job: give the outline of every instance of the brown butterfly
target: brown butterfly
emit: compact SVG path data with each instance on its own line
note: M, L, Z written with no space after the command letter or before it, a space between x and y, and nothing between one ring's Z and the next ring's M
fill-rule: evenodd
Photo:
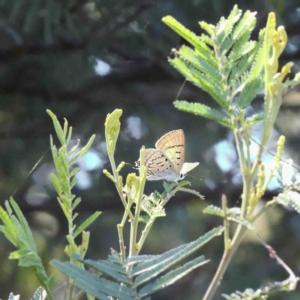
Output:
M156 149L152 148L145 150L145 163L148 172L147 176L147 180L153 181L156 180L165 180L175 182L177 182L185 177L187 173L199 165L199 162L191 163L184 163L185 149L185 140L184 131L181 129L169 132L163 136L157 141L155 145ZM136 166L139 167L140 162L136 161Z

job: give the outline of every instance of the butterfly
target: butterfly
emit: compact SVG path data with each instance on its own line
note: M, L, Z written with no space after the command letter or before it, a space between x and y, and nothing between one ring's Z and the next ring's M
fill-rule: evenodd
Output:
M157 141L155 145L156 149L150 148L145 150L145 165L147 168L147 180L151 181L160 180L165 180L173 182L177 182L185 177L187 173L199 165L199 162L191 163L184 163L185 149L185 140L184 131L181 129L169 132L163 136ZM140 161L135 161L136 167L140 167Z

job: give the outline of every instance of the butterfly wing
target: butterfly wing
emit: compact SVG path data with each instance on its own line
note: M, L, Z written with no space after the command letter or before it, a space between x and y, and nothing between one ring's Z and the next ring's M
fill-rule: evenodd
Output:
M145 165L147 168L147 180L153 181L154 180L160 180L167 179L173 172L174 174L174 167L172 163L169 158L168 158L164 152L157 149L146 149L145 152Z
M180 172L182 174L185 176L185 175L199 165L199 162L196 162L192 163L184 163Z
M179 129L180 130L175 130L168 133L163 136L157 141L155 145L158 150L162 151L173 164L176 174L179 174L181 170L184 163L185 149L185 138L183 130Z

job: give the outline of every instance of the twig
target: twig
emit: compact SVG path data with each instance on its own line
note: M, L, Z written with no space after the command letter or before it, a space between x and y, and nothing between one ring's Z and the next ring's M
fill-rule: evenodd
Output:
M286 271L289 275L290 276L289 278L291 281L289 285L289 290L291 291L295 290L297 286L297 282L298 282L300 278L296 276L292 270L277 254L273 247L272 247L263 240L263 239L257 231L256 234L258 238L260 241L268 251L271 258L276 260Z

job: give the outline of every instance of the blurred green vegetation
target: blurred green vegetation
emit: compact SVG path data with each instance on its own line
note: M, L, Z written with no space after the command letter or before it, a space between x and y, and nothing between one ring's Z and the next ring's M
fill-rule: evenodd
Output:
M197 21L216 22L236 4L243 10L257 11L257 29L264 27L268 13L274 11L280 24L285 26L289 37L289 44L282 56L282 62L295 61L295 70L300 70L300 3L295 0L265 1L227 0L120 1L56 0L0 0L0 185L1 205L13 194L32 227L40 253L48 271L54 271L46 264L52 258L63 259L67 224L60 209L49 177L53 169L49 147L49 134L53 133L52 122L45 112L48 107L61 119L66 117L74 130L74 137L81 139L83 146L94 132L98 135L89 154L79 164L81 171L78 177L79 182L74 192L84 200L78 207L78 223L97 210L104 212L91 227L91 242L87 256L94 259L107 257L111 248L118 249L116 224L120 221L123 207L112 183L101 173L104 167L109 169L104 142L104 122L107 114L117 108L123 108L121 133L117 146L116 160L134 164L142 145L151 148L159 137L170 130L181 128L185 131L187 144L186 161L200 161L201 165L192 172L192 187L206 196L205 202L186 195L179 195L170 201L166 207L167 217L157 220L142 252L156 254L197 238L222 221L210 216L203 216L202 209L209 204L220 204L221 194L227 194L230 206L238 205L241 191L238 163L232 137L226 129L210 121L179 112L173 107L172 102L177 99L206 103L212 101L206 94L187 83L178 95L184 81L168 64L167 57L171 55L171 49L180 45L183 41L160 21L163 16L171 15L196 33L201 33ZM255 289L267 282L284 279L287 275L252 234L248 234L224 278L219 292L229 293L249 287ZM296 212L277 207L257 221L257 230L298 275L300 266L300 217ZM198 299L205 291L218 265L222 253L223 241L217 238L204 248L204 254L212 262L188 276L175 285L156 294L155 299L191 300ZM10 292L21 295L21 299L29 299L38 284L31 270L17 268L16 261L7 261L11 246L0 234L0 299L7 299ZM282 133L287 136L286 155L300 165L299 147L300 127L299 119L300 91L296 89L286 96L269 148L274 151L278 135ZM300 289L294 293L278 295L272 299L300 299ZM162 190L162 182L149 182L146 186L147 194L155 189ZM259 95L252 106L257 111L262 107L263 95ZM276 193L276 184L267 194L266 201ZM129 165L122 171L124 175L133 170ZM259 136L261 127L257 126L253 135ZM42 156L40 163L32 170ZM265 160L271 160L267 154Z

